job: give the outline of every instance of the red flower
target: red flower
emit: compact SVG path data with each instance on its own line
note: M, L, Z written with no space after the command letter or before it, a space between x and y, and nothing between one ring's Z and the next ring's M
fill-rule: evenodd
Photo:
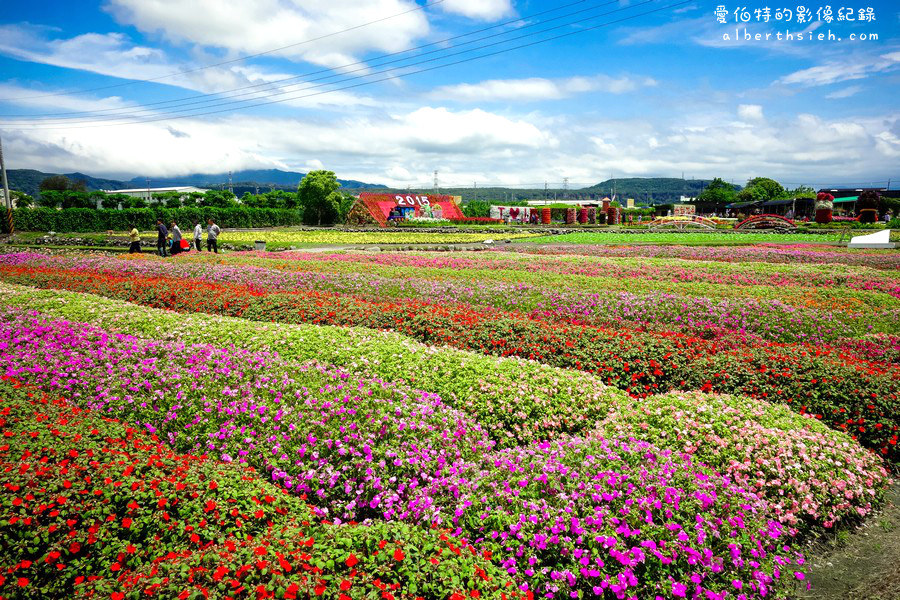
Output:
M291 583L287 589L284 596L285 600L296 600L299 587L296 583Z
M127 529L128 527L129 529L132 523L132 519L127 517L122 520L122 527Z
M214 481L210 481L209 485L209 489L212 490L214 490L218 488L218 486L217 482L213 480Z
M404 560L405 556L401 549L397 548L394 553L393 557L396 561L400 561Z
M29 585L29 580L26 578L22 577L18 579L17 583L19 587L25 587Z
M349 589L352 585L351 581L346 580L342 580L340 584L340 590L345 591Z
M315 595L319 596L323 594L326 590L326 586L323 584L318 584L314 589Z
M349 568L353 568L359 561L352 552L346 561L346 564Z

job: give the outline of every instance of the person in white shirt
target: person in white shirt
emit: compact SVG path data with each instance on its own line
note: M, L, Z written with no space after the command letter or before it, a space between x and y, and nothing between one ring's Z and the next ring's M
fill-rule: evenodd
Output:
M195 221L195 224L193 232L193 241L197 251L200 252L202 251L202 227L199 221Z

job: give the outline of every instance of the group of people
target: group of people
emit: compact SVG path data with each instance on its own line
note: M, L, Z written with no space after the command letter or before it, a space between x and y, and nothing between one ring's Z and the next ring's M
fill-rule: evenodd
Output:
M180 253L189 249L188 245L184 243L182 233L175 221L171 221L168 228L162 219L157 219L156 225L157 233L157 253L163 257ZM222 231L211 217L206 228L207 234L207 251L218 253L217 237ZM130 242L129 253L140 253L140 232L133 224L129 236ZM194 246L198 252L202 251L202 235L203 229L199 221L195 221L193 232ZM171 250L169 246L171 242Z

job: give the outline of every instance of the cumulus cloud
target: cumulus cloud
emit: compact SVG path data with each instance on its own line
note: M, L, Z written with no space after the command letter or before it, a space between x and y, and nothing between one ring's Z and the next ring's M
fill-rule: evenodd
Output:
M524 102L561 99L582 93L593 92L620 94L635 91L642 87L655 86L657 81L648 77L628 76L612 77L605 75L564 78L558 79L534 78L495 80L488 80L472 84L468 83L444 86L436 89L429 96L440 100L463 102L488 102L503 101Z
M388 53L411 47L413 41L429 34L429 24L424 11L418 10L416 4L408 0L372 0L361 3L355 0L332 0L323 3L317 0L231 0L225 8L219 0L195 0L187 11L182 0L110 0L108 9L118 21L149 33L158 33L176 43L188 43L211 48L221 48L237 54L254 54L284 47L270 54L293 60L300 60L334 68L355 62L364 52L373 51ZM349 32L330 35L351 28L356 28ZM364 27L357 26L376 21L381 21Z
M469 18L489 21L498 19L513 13L513 8L510 0L445 0L439 5L442 10L449 13L459 14Z
M137 174L156 176L253 168L305 169L321 165L347 178L399 186L430 184L432 170L439 169L442 185L481 183L527 184L570 177L572 182L596 182L610 177L692 175L698 177L721 176L739 182L760 174L788 182L835 183L822 178L833 172L851 180L882 179L900 158L900 114L864 117L827 118L811 114L755 119L764 112L756 105L744 105L741 126L734 126L734 112L700 116L687 113L660 122L646 119L592 119L532 114L515 116L497 114L482 109L458 110L436 105L403 112L335 115L310 122L284 118L233 115L212 120L180 120L174 137L171 125L150 124L72 132L47 130L3 133L13 168L33 168L65 172L76 170L98 175L132 177Z
M745 121L763 121L763 111L761 105L751 104L743 104L738 106L737 113L739 118Z

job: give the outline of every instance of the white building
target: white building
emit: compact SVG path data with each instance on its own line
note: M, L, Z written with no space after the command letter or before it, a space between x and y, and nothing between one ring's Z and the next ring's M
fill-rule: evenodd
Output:
M192 193L204 193L209 190L190 186L177 186L175 187L145 188L139 188L115 190L102 190L108 194L124 194L129 196L142 198L150 203L154 200L154 196L170 192L178 192L183 198Z

